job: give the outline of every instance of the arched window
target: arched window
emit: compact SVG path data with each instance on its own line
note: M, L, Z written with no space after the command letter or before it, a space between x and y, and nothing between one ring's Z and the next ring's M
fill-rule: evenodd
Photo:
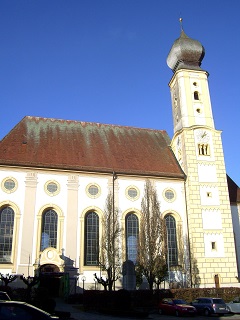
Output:
M195 91L194 94L194 100L199 100L199 95L198 91Z
M135 264L137 259L138 242L139 228L139 224L137 216L135 214L131 213L126 216L125 224L127 225L125 226L126 232L126 259L129 260L133 261Z
M168 214L165 218L167 231L167 235L168 247L167 245L168 253L168 262L170 266L174 266L178 265L178 254L177 243L176 226L176 222L173 216L169 215Z
M50 209L43 213L42 220L41 240L41 251L42 251L48 247L58 248L57 247L57 233L58 221L58 217L57 213L54 210Z
M0 212L0 263L7 263L11 262L12 248L13 233L14 225L14 212L12 208L8 207L4 207Z
M84 264L90 266L95 266L99 264L99 219L98 215L94 212L89 212L85 217L85 229L84 227L85 235L85 242L84 249L85 247L84 254Z
M208 144L198 144L198 151L199 155L203 155L206 156L210 155L210 149Z

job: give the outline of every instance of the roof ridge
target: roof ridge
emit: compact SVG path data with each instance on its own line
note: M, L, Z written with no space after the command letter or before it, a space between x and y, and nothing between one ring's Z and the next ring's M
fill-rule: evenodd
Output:
M84 121L76 120L71 120L55 118L51 118L34 116L27 116L23 118L23 120L27 118L31 120L34 119L46 121L59 122L63 122L80 124L84 125L88 124L95 125L99 127L102 126L115 128L119 127L120 128L133 129L149 131L161 132L166 133L166 130L157 129L149 128L144 128L132 126L113 124L109 124L97 122Z

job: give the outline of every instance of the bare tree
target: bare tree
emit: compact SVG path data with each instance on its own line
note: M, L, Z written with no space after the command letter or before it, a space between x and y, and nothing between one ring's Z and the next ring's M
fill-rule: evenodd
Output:
M164 272L164 278L166 271L167 252L166 243L166 228L163 220L161 216L160 208L160 204L158 200L156 189L154 188L149 180L146 180L144 191L144 194L141 205L142 212L142 216L140 224L139 238L138 257L138 269L142 271L148 282L150 291L153 289L153 285L155 282L158 286L161 278Z
M201 279L199 275L199 271L197 261L195 257L194 258L193 254L191 250L191 281L192 287L197 288L199 287L201 283Z
M17 275L8 274L4 275L0 273L0 280L3 281L5 286L9 286L7 285L12 282L16 279L17 279Z
M168 267L165 260L160 257L159 260L158 267L155 274L154 282L156 285L158 290L160 287L161 283L165 281L167 277L168 273Z
M25 278L23 274L20 278L24 283L27 287L26 293L27 301L29 302L31 300L31 296L32 288L40 282L40 278L38 276L34 276L32 277L30 276L26 277Z
M114 283L119 279L121 271L120 246L120 240L121 230L119 222L119 218L118 209L114 205L113 201L114 201L112 193L109 193L107 197L106 202L103 220L103 228L102 239L100 247L100 251L99 264L101 269L105 274L104 278L102 275L98 276L94 274L96 280L102 285L103 285L105 290L112 291Z
M193 253L194 249L193 250L193 245L188 245L189 240L188 242L187 236L183 237L182 232L182 227L178 225L178 254L179 264L181 275L181 279L179 279L179 283L184 287L199 287L200 283L201 283L201 279L199 275L199 271L196 258L195 258Z
M175 282L177 282L178 287L190 287L189 281L188 281L190 277L190 265L189 248L188 243L187 236L183 236L183 232L181 223L177 226L177 230L178 250L178 265L172 267L172 271L174 271L174 274Z

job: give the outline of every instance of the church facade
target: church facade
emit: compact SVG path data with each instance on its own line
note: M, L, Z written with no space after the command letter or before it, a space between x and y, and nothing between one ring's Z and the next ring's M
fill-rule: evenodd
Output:
M102 227L101 223L108 193L114 193L115 205L118 209L121 229L122 262L135 259L137 247L137 240L141 218L141 200L143 196L146 179L150 180L157 191L162 216L166 222L168 234L168 259L171 272L170 281L184 282L188 274L195 273L198 279L198 285L203 287L224 286L238 286L240 256L239 205L239 188L226 174L220 130L215 129L208 85L208 73L200 67L204 54L204 49L200 42L190 38L182 31L180 37L174 42L167 59L168 66L172 69L173 75L169 84L171 94L174 125L174 134L172 141L165 131L121 126L25 116L2 140L0 146L0 273L30 276L41 274L46 275L46 280L58 286L58 290L67 283L94 289L94 273L101 274L98 262L98 245L101 239ZM175 277L180 269L181 279ZM183 257L180 264L180 252Z

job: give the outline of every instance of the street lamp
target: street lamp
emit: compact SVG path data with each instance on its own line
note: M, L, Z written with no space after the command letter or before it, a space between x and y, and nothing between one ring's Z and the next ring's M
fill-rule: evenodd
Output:
M95 286L95 291L96 289L97 283L97 279L96 278L92 279L94 280Z
M84 284L86 280L86 277L84 276L83 275L81 279L83 283L83 292L84 290Z
M75 293L76 295L77 288L78 276L80 275L77 274L73 276L74 280L75 289Z

